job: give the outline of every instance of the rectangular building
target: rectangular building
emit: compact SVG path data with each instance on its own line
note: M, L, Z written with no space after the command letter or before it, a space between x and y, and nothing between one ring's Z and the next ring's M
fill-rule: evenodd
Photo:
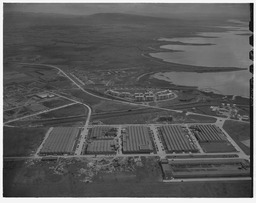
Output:
M144 126L130 126L128 127L127 127L125 132L127 132L122 135L123 141L123 153L149 153L153 152L153 147L151 139L149 132L149 128Z
M79 128L71 127L55 127L50 133L48 137L43 145L42 150L41 148L40 154L45 155L61 155L68 154L70 155L74 153L74 151L76 140L77 140L80 133L80 129Z
M219 177L249 177L250 175L250 167L248 162L242 159L221 159L219 160L201 160L177 161L179 160L171 161L169 162L170 168L165 168L166 172L168 172L172 174L173 178L196 178Z
M193 152L198 152L198 150L195 144L190 140L189 141L189 136L185 133L181 126L177 125L171 125L167 126L163 126L158 128L159 133L163 142L167 152L171 153L175 152L176 153L181 153L186 152L184 153Z
M87 148L86 151L87 154L115 154L116 152L116 144L114 140L113 139L111 140L94 140L90 143L89 143Z
M209 124L205 125L194 125L189 127L193 130L192 131L199 142L200 143L217 142L224 142L227 140L225 134L221 131L222 130L215 125Z

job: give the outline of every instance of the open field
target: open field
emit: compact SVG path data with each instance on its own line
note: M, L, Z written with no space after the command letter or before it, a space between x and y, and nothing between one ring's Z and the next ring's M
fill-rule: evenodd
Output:
M93 109L95 113L100 113L109 112L118 111L133 110L141 108L145 108L143 107L131 105L128 105L115 102L107 101L101 101L101 102L95 105L93 105Z
M11 196L16 197L28 197L30 196L37 197L97 197L101 196L108 197L195 197L248 197L252 196L252 188L251 181L230 181L196 182L185 182L165 183L161 182L161 170L159 164L152 158L146 159L141 157L142 166L136 166L134 171L127 170L135 165L131 159L129 162L121 162L119 167L116 168L117 171L113 173L106 173L103 169L93 178L94 182L88 183L79 181L84 178L85 174L82 174L80 178L75 174L82 168L86 168L87 161L73 161L65 165L59 162L39 162L32 165L14 162L4 162L4 192L3 196L7 197ZM54 170L48 167L54 167L59 174L55 173ZM100 162L97 164L102 167ZM64 173L66 175L60 175Z
M223 128L238 145L247 155L250 155L250 142L251 140L250 123L245 123L234 121L228 120L224 122ZM249 140L249 145L245 145L242 141L246 141Z
M76 104L71 106L70 106L60 109L46 113L40 115L42 116L39 116L43 119L52 118L57 118L73 116L77 116L82 115L86 116L88 112L88 108L80 104Z
M3 134L3 156L23 156L30 155L34 153L41 143L44 137L47 130L47 128L14 128L4 127Z
M4 39L5 62L11 60L39 62L49 64L54 64L71 66L81 68L85 67L92 70L99 69L108 69L117 67L121 69L133 67L137 67L149 70L149 71L156 70L197 71L216 71L216 67L198 67L165 62L148 56L148 53L156 52L167 51L158 47L167 42L155 41L159 36L172 37L193 37L199 32L216 32L224 30L220 27L210 27L216 25L228 25L228 23L219 19L204 19L193 21L174 20L159 18L122 14L98 14L81 18L72 16L53 16L36 15L32 13L22 14L17 12L13 14L5 14ZM227 68L219 68L219 70L227 69L232 70L236 69L232 67ZM23 38L19 37L21 32ZM6 25L12 24L11 27ZM26 51L23 50L26 46ZM126 35L130 32L129 36Z
M172 116L171 123L178 123L182 122L189 123L194 123L198 122L207 123L212 123L216 122L216 118L208 117L209 116L193 115L187 115L186 117L184 113L179 113L172 111L167 111L158 109L146 108L142 107L144 108L130 109L126 111L114 111L110 113L98 113L92 114L92 121L97 120L99 120L106 124L126 124L124 123L133 124L155 123L159 122L159 117L164 117L168 118Z
M54 108L56 107L65 105L71 103L70 101L62 98L57 98L59 99L55 99L43 102L43 105L49 108Z
M204 123L214 123L218 120L215 118L206 116L196 115L189 115L185 118L189 121L186 122L190 123L188 122L194 123L198 123L196 122L201 123L199 122Z
M55 119L46 119L38 120L33 122L34 125L39 125L52 127L55 126L57 127L61 126L63 127L67 126L74 127L83 127L85 123L87 116L82 116L78 117L63 117Z

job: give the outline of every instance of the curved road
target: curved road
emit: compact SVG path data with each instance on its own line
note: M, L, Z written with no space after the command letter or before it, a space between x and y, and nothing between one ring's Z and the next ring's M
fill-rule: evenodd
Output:
M96 95L87 91L76 82L61 69L56 66L48 64L29 63L16 62L11 62L13 63L27 65L43 66L50 67L56 69L60 72L72 82L82 91L85 93L97 98L111 101L130 105L141 106L149 108L160 109L160 110L173 111L180 113L182 113L182 111L180 110L168 109L168 108L152 106L147 105L143 104L140 104L129 102L117 100L112 99ZM215 116L208 115L197 113L191 112L187 112L187 115L197 115L210 117L215 118L218 120L221 119L225 121L226 120L228 120L228 118L224 118ZM90 107L87 105L83 103L89 110L90 112ZM88 113L88 118L89 118L90 113L89 115ZM90 121L88 121L89 119L87 119L88 123Z

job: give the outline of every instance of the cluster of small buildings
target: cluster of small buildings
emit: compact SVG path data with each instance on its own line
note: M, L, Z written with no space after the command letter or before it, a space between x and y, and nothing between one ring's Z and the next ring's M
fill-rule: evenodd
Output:
M224 115L232 117L230 118L235 118L239 119L239 118L245 121L248 121L249 120L249 116L245 115L242 115L242 117L239 113L238 115L238 110L236 106L236 104L232 104L226 103L228 104L223 103L219 106L212 106L210 107L211 111L215 112L220 115Z
M113 96L118 97L126 98L130 98L134 99L134 101L138 102L149 101L160 100L164 100L172 98L174 95L172 91L170 90L165 90L153 93L152 91L148 91L144 93L140 92L137 92L133 94L129 92L120 92L113 90L109 89L111 90L107 90L106 93Z
M48 98L52 98L56 95L50 93L44 92L36 94L36 96L42 99Z

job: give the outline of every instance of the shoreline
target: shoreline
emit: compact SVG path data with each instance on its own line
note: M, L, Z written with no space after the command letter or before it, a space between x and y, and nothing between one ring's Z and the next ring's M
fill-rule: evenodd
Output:
M149 54L154 52L147 53L149 52L146 53L143 53L141 54L142 56L150 59L150 60L154 60L156 62L161 63L167 65L171 65L180 66L180 69L169 69L161 68L161 71L166 71L164 70L171 72L195 72L199 73L216 72L226 72L237 71L248 70L249 72L249 67L247 70L247 68L229 67L211 67L195 66L191 65L181 64L170 62L165 61L162 59L161 59L154 57L153 57ZM171 50L170 52L172 52Z

